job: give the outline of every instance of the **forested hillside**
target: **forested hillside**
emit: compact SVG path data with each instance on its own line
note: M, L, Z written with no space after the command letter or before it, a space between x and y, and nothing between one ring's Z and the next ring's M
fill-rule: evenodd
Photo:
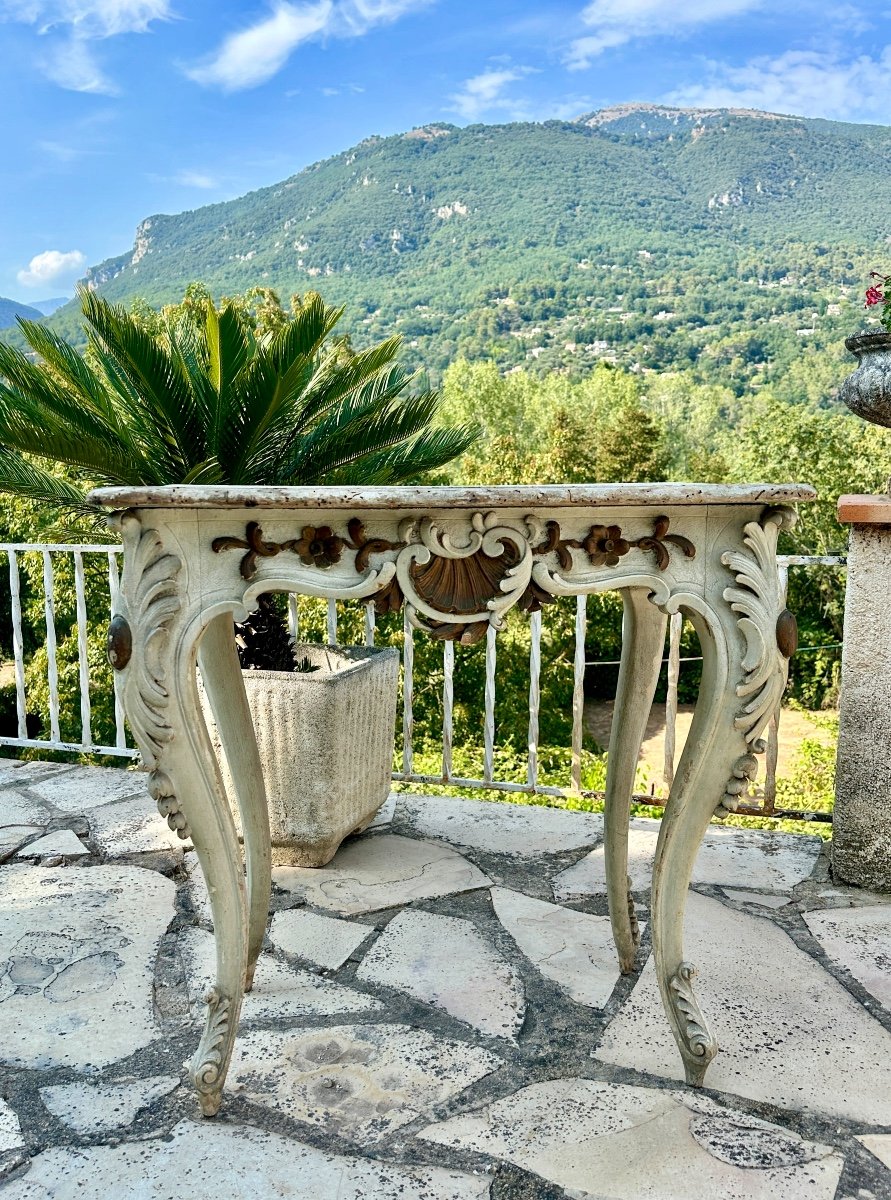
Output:
M0 329L4 329L15 325L16 319L20 317L27 319L35 319L40 320L43 314L36 308L8 298L0 297Z
M218 296L263 283L286 295L313 289L347 308L343 325L359 346L396 330L404 334L408 361L429 370L435 381L458 355L496 360L503 370L522 363L540 372L558 366L578 375L603 358L643 371L692 368L699 378L743 391L751 385L784 378L790 368L864 323L859 295L869 269L889 266L887 214L891 206L891 129L729 110L683 110L629 104L565 122L466 127L429 126L388 138L373 137L270 188L180 215L148 217L138 228L134 248L88 271L88 281L111 299L142 297L154 305L178 299L191 279L203 279ZM802 384L818 397L833 374L818 362L815 371L802 371ZM55 326L74 337L80 324L71 305L52 318Z

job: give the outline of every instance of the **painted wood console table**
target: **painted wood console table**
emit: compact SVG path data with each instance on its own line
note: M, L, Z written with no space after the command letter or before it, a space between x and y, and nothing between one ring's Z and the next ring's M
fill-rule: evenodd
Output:
M718 1046L698 1006L683 949L683 914L694 858L715 810L733 810L755 772L759 736L781 697L796 639L794 617L785 609L775 561L777 534L794 520L793 503L815 499L808 486L627 485L469 488L256 488L184 486L98 489L91 499L116 511L109 517L124 539L124 565L119 602L109 630L109 657L119 676L124 706L160 811L179 835L192 837L208 886L216 935L217 977L208 1001L207 1021L190 1072L206 1116L218 1111L245 991L250 989L267 922L270 887L270 843L262 771L234 644L233 620L246 617L262 592L287 591L322 597L373 599L381 612L405 608L412 624L438 638L473 643L512 608L533 611L559 596L617 590L624 602L624 636L606 788L605 847L610 916L622 971L632 971L638 939L627 873L628 819L637 759L662 659L667 615L681 611L693 622L703 648L702 684L692 725L660 827L652 885L652 935L659 990L691 1084L700 1084ZM243 856L199 702L195 667L201 672L228 761L244 834Z

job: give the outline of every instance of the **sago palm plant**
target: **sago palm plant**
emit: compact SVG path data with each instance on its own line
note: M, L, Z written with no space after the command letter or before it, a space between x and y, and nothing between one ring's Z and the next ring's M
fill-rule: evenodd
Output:
M249 485L392 484L414 480L464 452L476 437L474 429L432 427L439 396L428 389L411 395L412 376L397 364L398 337L355 353L325 343L342 312L312 294L277 331L259 335L236 304L206 305L201 320L181 311L152 332L141 318L85 289L80 292L88 343L83 355L39 322L19 322L33 357L0 342L0 488L83 514L92 513L76 481L93 485L236 484ZM50 470L50 463L70 468L64 480Z
M88 339L82 354L39 322L19 321L32 356L0 342L0 490L48 503L74 515L96 517L81 488L87 485L232 484L237 485L392 484L413 481L463 453L476 437L475 429L433 427L439 396L430 389L411 394L412 376L397 364L398 337L355 353L329 338L342 312L311 293L290 318L279 309L277 327L258 333L242 306L230 301L218 310L211 301L174 307L151 322L84 289L79 292Z

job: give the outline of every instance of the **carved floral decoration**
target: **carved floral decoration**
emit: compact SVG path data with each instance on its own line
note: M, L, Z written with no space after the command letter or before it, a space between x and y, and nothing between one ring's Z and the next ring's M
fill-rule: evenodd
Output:
M657 517L651 534L629 540L618 525L593 524L583 539L564 538L558 521L541 522L530 516L519 522L494 514L472 514L467 544L459 545L429 517L406 520L400 528L398 541L369 536L361 519L350 519L345 538L326 526L304 526L299 537L277 542L265 540L259 522L249 522L244 537L223 536L211 542L214 553L244 550L239 566L241 577L249 581L256 576L260 560L284 553L295 553L305 566L325 570L340 563L345 550L355 551L354 569L361 577L372 571L371 556L397 553L395 568L382 572L372 595L378 615L399 610L407 599L413 620L437 638L471 644L484 637L488 622L498 624L502 613L514 605L524 611L535 611L556 598L532 573L533 562L553 553L562 572L571 571L576 564L573 551L581 553L591 567L613 568L634 549L653 554L660 572L669 568L671 546L688 558L695 558L695 547L689 539L669 532L669 517Z

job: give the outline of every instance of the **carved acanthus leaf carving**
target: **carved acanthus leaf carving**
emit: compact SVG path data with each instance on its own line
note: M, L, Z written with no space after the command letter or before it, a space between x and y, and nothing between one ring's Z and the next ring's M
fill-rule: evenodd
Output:
M686 1050L685 1060L690 1082L701 1084L707 1067L718 1051L717 1041L710 1033L695 996L692 985L695 969L691 963L683 961L668 982L670 1001L679 1024L683 1045ZM688 1061L687 1056L695 1061Z
M121 604L129 619L114 613L109 630L109 658L115 670L123 675L127 715L146 768L150 771L148 789L169 826L182 839L190 838L191 832L169 777L160 767L164 749L175 735L169 718L168 657L171 626L181 607L178 579L182 564L178 556L165 551L160 534L154 529L144 529L136 518L126 514L120 521L126 548Z
M154 769L164 746L174 735L168 716L167 655L171 624L182 607L177 578L182 568L180 557L166 551L158 530L143 528L135 517L125 515L121 521L125 542L125 569L122 590L122 606L127 610L123 617L128 627L132 647L125 666L113 663L119 671L125 670L126 711L146 767ZM116 626L119 616L116 612L112 619L112 628Z
M182 811L170 778L164 771L157 769L152 771L149 778L148 789L156 803L160 814L166 818L169 828L184 840L191 837L191 830L185 815Z
M748 753L739 757L735 762L723 796L716 809L716 816L725 816L729 812L735 812L739 809L742 799L746 795L750 783L754 781L758 768L758 761L754 754Z
M221 1096L221 1082L224 1076L226 1049L228 1038L231 1008L231 998L213 988L205 997L207 1005L206 1023L204 1033L190 1065L189 1076L198 1094L203 1114L207 1116L214 1116L219 1109Z
M744 733L747 745L753 745L773 712L777 709L788 679L788 658L794 648L792 633L794 618L786 608L776 560L777 541L780 530L791 526L795 518L794 511L784 508L774 508L766 511L759 522L749 522L744 529L744 542L749 552L729 551L722 556L722 562L735 574L736 586L725 588L724 597L738 617L738 626L745 640L746 652L742 661L744 677L737 687L737 695L745 702L735 720L736 727Z
M593 524L584 538L563 538L559 522L506 518L497 513L475 513L469 517L469 526L460 538L428 517L406 519L400 527L398 540L369 536L361 520L350 519L345 537L328 526L303 526L300 536L277 542L266 540L257 521L248 523L244 537L216 537L211 544L215 553L244 549L239 568L244 580L255 578L260 561L286 552L297 555L304 566L325 570L342 563L344 550L354 550L353 568L358 575L371 576L371 556L395 554L395 576L384 577L373 597L378 616L407 604L411 621L437 638L471 644L483 638L487 624L499 625L511 606L534 612L557 597L548 590L547 575L532 577L533 561L553 554L562 572L571 572L577 564L572 551L582 552L589 566L613 568L633 549L654 554L659 572L669 567L671 545L688 558L695 558L695 548L688 538L669 533L669 517L656 517L652 534L628 540L619 526Z

